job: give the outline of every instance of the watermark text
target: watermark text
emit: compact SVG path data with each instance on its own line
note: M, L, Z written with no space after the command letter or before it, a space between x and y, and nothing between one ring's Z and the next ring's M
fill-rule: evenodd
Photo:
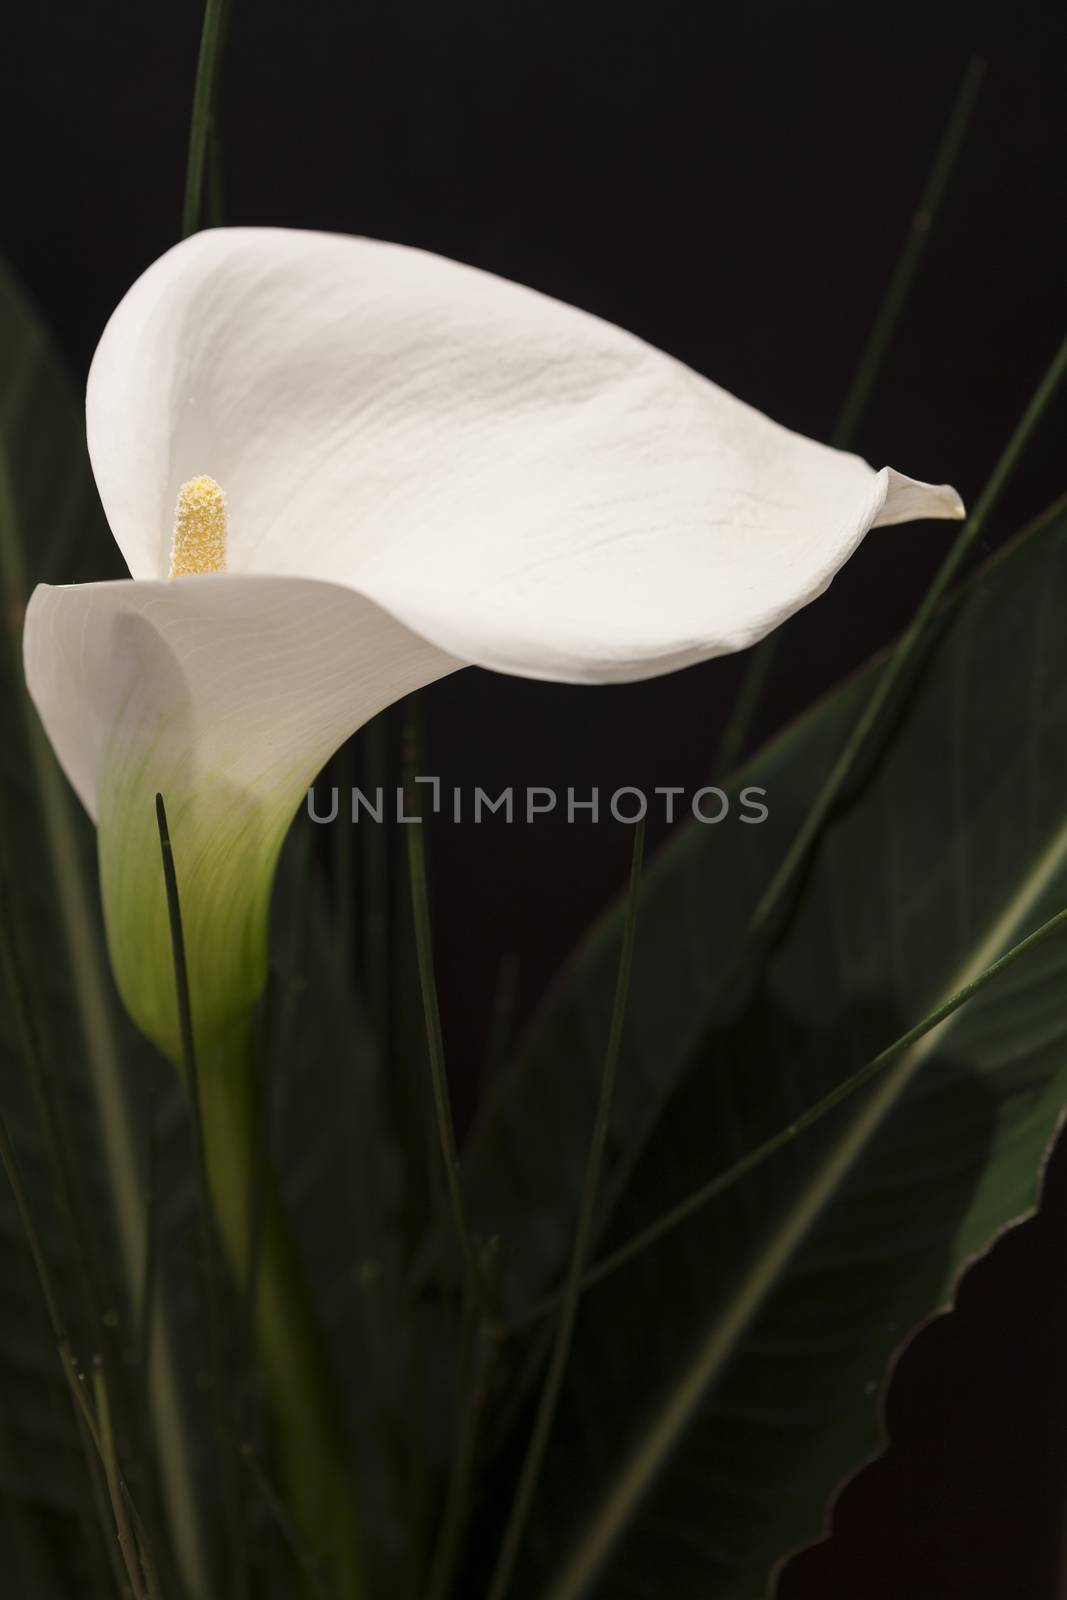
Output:
M348 822L419 824L429 815L443 815L456 824L501 819L507 824L532 824L548 816L568 824L612 822L632 825L650 816L671 824L688 816L701 825L715 826L729 819L756 826L769 818L765 788L748 785L735 794L713 784L689 792L684 786L662 785L649 790L627 785L608 791L595 786L587 790L538 785L508 786L495 795L480 787L445 786L438 776L414 778L420 789L418 799L404 787L342 790L339 786L312 786L307 795L307 815L317 824Z

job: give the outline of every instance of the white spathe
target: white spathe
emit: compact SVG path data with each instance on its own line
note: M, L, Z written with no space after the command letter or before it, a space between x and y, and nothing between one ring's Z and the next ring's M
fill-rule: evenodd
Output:
M270 875L278 843L304 789L332 750L375 712L420 685L469 663L523 676L589 684L643 679L751 644L821 592L873 525L963 514L954 489L921 484L789 432L641 340L533 291L420 251L361 239L273 229L219 229L198 234L165 254L132 287L104 329L86 395L89 451L104 507L134 581L36 589L28 609L24 650L28 684L60 760L88 811L99 820L109 938L128 1003L134 947L146 949L127 879L149 869L130 855L153 849L152 794L167 795L188 920L218 960L212 929L220 860ZM225 490L229 516L226 573L167 580L175 503L180 485L204 474ZM250 911L231 873L229 937L251 942L250 971L263 963L262 932L241 922L266 918L262 883ZM201 1008L214 1015L207 974L194 974Z

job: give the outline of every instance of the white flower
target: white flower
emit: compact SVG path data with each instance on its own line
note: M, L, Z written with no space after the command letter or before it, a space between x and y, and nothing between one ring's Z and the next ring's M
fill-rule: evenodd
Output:
M172 1056L177 1050L173 985L153 797L165 794L183 896L194 1016L207 1035L238 1019L256 999L266 974L266 918L275 858L292 815L320 766L347 736L393 700L468 663L529 677L593 684L643 679L752 644L821 592L871 527L918 518L962 516L959 497L795 435L628 333L529 290L419 251L358 239L279 230L204 231L168 252L137 281L109 321L92 366L87 397L88 442L101 499L133 580L35 590L28 611L24 652L30 690L67 776L98 825L105 910L115 974L134 1019Z

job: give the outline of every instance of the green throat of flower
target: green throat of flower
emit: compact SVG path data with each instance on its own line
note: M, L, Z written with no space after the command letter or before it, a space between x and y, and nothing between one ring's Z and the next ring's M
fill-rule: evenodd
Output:
M138 1026L176 1063L181 1053L172 946L154 798L160 792L166 803L181 904L193 1023L198 1042L206 1044L249 1016L266 982L269 903L279 850L308 779L303 762L259 785L235 776L227 760L205 754L200 714L191 699L182 695L183 674L173 661L166 633L141 616L116 627L111 657L126 677L123 711L103 753L98 798L98 840L102 890L110 956L123 1001ZM225 569L227 520L224 494L215 480L201 475L184 484L178 493L171 558L171 578L218 573Z

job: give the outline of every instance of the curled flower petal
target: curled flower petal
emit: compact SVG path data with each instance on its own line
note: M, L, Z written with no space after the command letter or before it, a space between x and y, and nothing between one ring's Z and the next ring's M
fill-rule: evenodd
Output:
M913 482L790 432L631 334L531 290L420 251L372 241L282 230L208 230L173 248L137 281L107 325L90 376L87 409L89 446L105 510L135 579L166 577L174 499L181 483L204 472L224 486L231 515L229 570L316 577L351 586L461 660L525 676L589 682L643 678L751 644L821 592L872 526L922 517L959 517L963 510L955 490Z
M163 793L180 877L193 1013L202 1038L220 1032L252 1005L265 982L267 914L275 861L289 823L314 775L345 738L395 698L444 675L459 665L351 590L311 580L234 575L163 583L126 581L35 589L26 615L25 656L34 699L70 781L98 825L102 891L112 964L124 1001L140 1027L175 1060L180 1050L167 914L153 799Z

